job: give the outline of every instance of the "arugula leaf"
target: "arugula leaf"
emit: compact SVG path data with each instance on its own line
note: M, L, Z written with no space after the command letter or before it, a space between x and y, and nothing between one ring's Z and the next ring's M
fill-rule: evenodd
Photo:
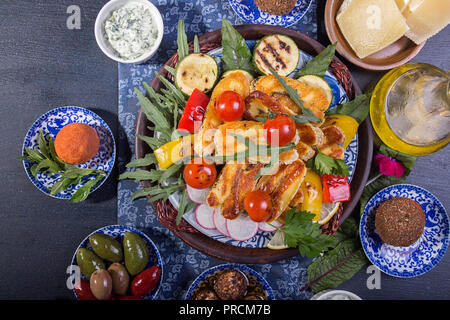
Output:
M306 165L319 175L322 176L325 174L328 174L338 176L349 176L350 172L349 173L349 168L345 161L341 159L335 159L326 155L318 150L318 153L312 158L307 161Z
M69 187L71 185L79 183L80 178L66 178L65 176L61 176L59 180L52 186L50 191L50 195L54 195L59 193L63 191Z
M176 224L178 225L181 221L183 215L193 209L196 205L195 203L191 201L187 195L187 192L185 188L181 193L180 198L178 213L176 219Z
M42 129L39 129L38 140L37 138L39 148L41 153L48 159L51 159L50 149L49 148L48 143L44 136Z
M313 223L314 214L304 211L298 211L295 209L290 209L286 214L285 219L285 223L280 229L284 234L285 244L290 247L297 247L301 255L311 258L315 257L332 247L335 241L334 237L323 234L318 223Z
M339 114L351 116L360 124L365 120L368 115L370 108L370 95L362 94L350 101L343 104L339 105L335 108L332 109L327 112L327 115Z
M145 155L144 158L140 158L133 161L132 161L126 165L127 168L136 167L143 167L158 163L157 162L156 157L153 153L149 153Z
M134 171L128 171L123 173L119 175L119 180L128 179L133 179L136 181L148 180L153 182L154 181L158 181L163 173L163 170L156 170L154 169L149 171L141 169L138 169Z
M177 44L178 48L177 52L178 52L179 61L189 54L189 49L186 32L185 31L185 27L184 20L179 20L178 22L177 37Z
M335 54L336 46L337 46L337 42L328 46L319 54L313 59L307 62L305 66L299 70L295 76L295 79L305 75L315 75L323 78L325 75Z
M254 67L252 61L252 56L251 52L247 46L244 39L236 29L232 26L230 22L223 18L222 23L222 63L224 72L229 70L236 69L242 69L254 74L255 72Z
M199 40L197 35L195 35L194 38L193 47L194 53L198 53L202 52L200 50Z
M132 195L131 200L134 200L139 198L149 196L153 196L149 200L149 202L153 202L160 199L164 201L168 200L168 197L172 194L185 188L185 183L174 183L176 184L171 184L167 186L163 186L157 185L150 187L141 189L137 191Z
M75 192L69 200L69 201L73 203L77 203L85 200L89 195L91 190L103 177L102 175L98 175L93 179L88 181Z
M356 239L347 239L338 244L334 249L319 257L307 268L309 284L306 286L311 288L314 292L318 292L327 289L335 288L351 278L369 262L360 244L359 240L355 238Z
M321 119L316 116L310 109L304 107L296 90L295 90L287 84L286 80L283 79L274 69L269 66L269 69L271 72L282 86L292 100L300 107L302 111L302 115L297 115L293 118L296 123L306 123L311 122L320 123Z

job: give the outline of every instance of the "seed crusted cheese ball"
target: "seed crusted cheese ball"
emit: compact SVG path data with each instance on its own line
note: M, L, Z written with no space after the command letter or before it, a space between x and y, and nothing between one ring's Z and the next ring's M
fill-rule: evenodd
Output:
M255 3L258 8L263 11L270 14L275 15L281 16L290 13L294 8L297 1L298 0L254 0Z
M249 284L247 277L243 273L238 270L230 269L232 270L227 270L220 274L216 281L214 285L214 289L220 299L225 300L239 300L243 298L247 291L247 288Z
M418 240L421 236L425 227L426 217L420 205L413 200L402 197L396 197L383 202L376 211L375 222L375 226L376 230L383 242L393 246L409 246Z

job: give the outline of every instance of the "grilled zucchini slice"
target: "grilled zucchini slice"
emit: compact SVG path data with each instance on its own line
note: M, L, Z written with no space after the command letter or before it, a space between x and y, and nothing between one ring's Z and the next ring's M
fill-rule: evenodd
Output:
M318 76L314 75L306 75L296 79L301 82L302 82L311 87L315 88L319 88L323 90L326 94L329 103L328 107L331 105L333 97L332 90L328 83L322 78Z
M200 53L193 53L183 58L177 65L175 73L175 84L183 93L190 96L195 88L205 93L209 92L214 86L219 77L219 69L217 63L214 58L206 54Z
M255 47L253 54L253 60L256 67L259 72L264 75L272 74L270 73L269 66L273 68L280 76L287 76L293 72L297 67L299 60L299 50L295 42L289 37L278 34L274 35L269 35L262 38Z

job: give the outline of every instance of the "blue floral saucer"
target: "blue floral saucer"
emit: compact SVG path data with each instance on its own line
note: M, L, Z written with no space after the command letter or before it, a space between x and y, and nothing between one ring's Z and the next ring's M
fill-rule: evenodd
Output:
M71 276L77 273L75 266L77 266L76 254L79 248L84 248L92 250L89 241L89 237L94 234L99 233L109 235L122 244L124 235L128 232L132 232L135 233L145 240L149 254L148 265L144 268L148 268L152 266L157 265L161 268L161 277L157 286L155 289L142 298L149 300L154 300L158 293L161 286L162 281L164 272L163 267L163 262L160 254L158 249L154 243L146 234L139 230L129 226L125 225L109 225L101 228L93 232L87 236L80 244L75 251L72 260L71 264L68 271ZM88 280L81 272L80 273L81 280ZM73 292L76 298L79 299L74 289L73 288Z
M192 283L187 292L185 296L185 300L189 300L193 299L193 295L195 291L201 283L211 276L217 272L227 269L237 269L244 273L249 279L250 284L253 282L258 282L259 286L261 286L263 290L267 300L274 300L275 298L272 289L268 283L262 275L250 268L244 265L229 263L231 264L224 264L216 266L206 270L199 275Z
M438 199L428 191L420 187L407 184L397 184L383 189L373 196L367 204L361 218L360 227L360 235L363 248L369 260L382 271L389 275L402 278L409 278L421 275L429 271L436 266L444 255L449 244L449 233L450 228L448 215L444 207ZM408 247L396 247L383 243L375 229L375 216L376 210L381 203L395 197L405 197L413 200L420 204L426 216L426 223L424 231L422 235L417 242Z
M40 117L32 124L25 137L22 149L22 155L25 155L25 148L38 149L38 144L37 139L41 128L46 138L50 137L55 138L57 133L66 125L70 123L81 123L89 125L95 129L99 137L100 143L99 150L96 156L86 163L77 166L81 168L90 168L104 171L108 174L91 189L91 193L98 189L108 177L112 170L114 165L116 152L115 142L111 131L105 121L92 111L84 108L72 106L66 106L53 109L49 111ZM70 186L65 190L55 195L50 195L50 190L53 185L60 177L59 175L38 172L35 178L30 170L33 163L25 160L23 163L25 170L31 182L42 192L53 197L61 199L70 199L75 192L88 181L96 177L84 178L80 184Z
M229 0L231 6L238 16L246 22L252 24L261 24L274 25L284 27L288 27L299 21L305 14L308 10L313 0L298 0L293 10L289 13L285 15L281 16L272 15L268 13L262 11L258 8L253 0Z

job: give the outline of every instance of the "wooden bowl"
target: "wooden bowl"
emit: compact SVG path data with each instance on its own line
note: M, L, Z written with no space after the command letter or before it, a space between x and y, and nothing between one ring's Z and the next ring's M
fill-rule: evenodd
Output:
M176 216L176 211L168 201L164 202L160 201L152 204L152 205L161 223L167 227L182 240L194 248L210 256L230 262L246 264L265 264L290 258L299 254L298 250L293 248L280 250L274 250L266 248L248 248L229 245L213 239L195 230L183 220L179 227L168 218ZM351 192L352 200L343 204L341 212L332 223L324 227L331 228L335 232L338 227L351 213L358 203L369 174L372 158L372 128L370 122L367 118L360 126L358 130L358 153L357 164L351 183ZM300 49L314 56L321 52L324 48L320 43L298 32L283 27L264 25L241 25L235 27L245 39L256 40L271 34L283 34L289 36L296 42ZM350 98L361 93L360 89L353 81L347 68L336 57L332 64L340 66L335 72L336 77L340 78L337 73L340 72L348 76L349 82L342 85ZM207 33L198 39L203 53L221 45L221 29ZM151 126L144 113L140 110L137 122L136 135L153 135L147 127ZM136 158L141 158L151 151L146 143L136 137L135 144L135 152ZM150 85L157 93L163 85L156 76ZM176 54L170 58L166 64L173 66L178 58ZM164 77L170 77L164 66L158 73ZM143 188L151 186L149 181L141 181Z
M359 58L348 43L341 31L336 21L336 15L344 0L328 0L326 4L324 18L326 31L330 41L332 43L338 42L336 50L350 62L364 69L377 71L384 70L388 70L404 64L408 62L418 54L425 44L425 41L418 45L406 37L404 36L389 46L363 59Z

